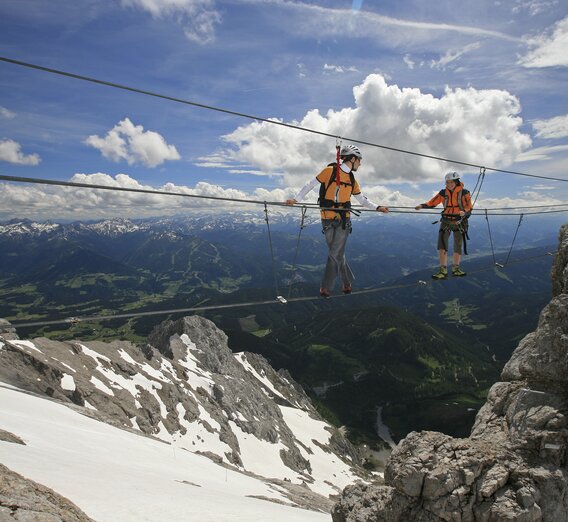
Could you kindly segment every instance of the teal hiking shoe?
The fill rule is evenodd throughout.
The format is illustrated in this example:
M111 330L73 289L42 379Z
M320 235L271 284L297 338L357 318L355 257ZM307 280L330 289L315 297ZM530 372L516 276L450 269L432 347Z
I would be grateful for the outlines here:
M438 272L432 275L432 279L437 280L447 279L448 275L448 271L446 266L441 266Z
M467 275L467 273L460 269L459 265L454 265L452 268L452 276L457 277L462 277Z

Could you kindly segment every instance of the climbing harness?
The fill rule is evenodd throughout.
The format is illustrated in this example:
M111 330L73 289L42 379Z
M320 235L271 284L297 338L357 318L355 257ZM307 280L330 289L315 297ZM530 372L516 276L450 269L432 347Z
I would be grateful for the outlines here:
M439 235L441 242L444 246L444 250L448 251L448 245L444 234L449 231L462 234L463 241L464 255L468 255L467 242L470 239L468 233L468 225L467 218L470 214L469 212L462 216L459 214L442 214L442 217L438 220L433 222L432 224L440 223ZM462 218L456 221L452 221L445 218L450 218L453 217L458 217Z

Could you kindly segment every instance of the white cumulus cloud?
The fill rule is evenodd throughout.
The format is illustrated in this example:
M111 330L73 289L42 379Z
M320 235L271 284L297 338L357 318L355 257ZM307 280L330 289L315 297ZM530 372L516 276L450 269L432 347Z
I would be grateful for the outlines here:
M195 198L190 196L201 196L247 200L283 202L290 195L283 189L269 190L258 188L248 192L233 188L198 181L193 187L167 183L158 188L142 184L127 174L110 175L98 172L90 174L77 173L68 181L84 184L143 190L155 190L163 192L182 194L186 196L178 196L118 191L84 187L32 186L18 184L0 183L0 220L16 216L23 216L33 219L91 219L117 217L144 217L173 215L195 210L217 213L229 210L263 210L262 204L255 204Z
M533 49L525 56L519 60L519 64L527 68L540 68L549 67L568 66L568 16L556 23L553 28L547 31L543 34L528 41L528 43Z
M216 9L214 0L121 0L121 3L125 6L140 8L148 12L155 18L163 18L168 17L173 19L182 26L185 36L189 39L201 44L205 44L210 43L215 40L215 26L221 23L221 13Z
M355 104L337 111L329 110L325 115L316 110L309 110L301 120L290 123L336 136L350 137L363 141L471 163L492 166L507 166L532 143L530 137L521 133L520 104L514 96L504 90L447 89L440 97L425 93L416 88L402 88L396 85L389 85L381 75L372 74L353 89ZM284 172L283 185L292 187L300 186L334 158L335 139L264 122L254 122L239 127L224 138L228 145L223 153L227 161L249 165L264 172ZM372 184L390 182L415 183L439 180L441 173L449 166L442 162L360 144L364 157L358 176L361 180Z
M9 163L21 165L29 165L34 166L39 164L41 160L40 156L37 154L27 154L22 153L20 144L10 139L4 139L0 141L0 160L9 162Z
M568 115L563 115L544 120L537 120L532 123L533 127L537 131L536 136L541 138L550 139L568 137Z
M159 133L152 131L144 131L143 126L134 124L126 117L109 131L104 138L94 134L85 139L85 143L101 151L103 156L114 161L126 160L130 164L141 163L150 167L154 167L163 163L168 160L179 160L180 156L175 146L167 144L165 140Z

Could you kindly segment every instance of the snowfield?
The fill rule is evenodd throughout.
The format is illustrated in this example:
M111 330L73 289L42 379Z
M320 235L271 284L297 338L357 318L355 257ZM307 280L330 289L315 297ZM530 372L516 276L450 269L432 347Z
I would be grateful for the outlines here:
M260 496L291 504L276 486L217 465L207 458L160 441L131 433L91 419L57 402L28 394L8 385L0 384L0 428L20 437L27 445L22 445L0 441L0 461L15 472L51 488L72 501L97 522L159 521L210 522L246 521L295 522L329 521L331 517L326 513L320 513L250 497Z

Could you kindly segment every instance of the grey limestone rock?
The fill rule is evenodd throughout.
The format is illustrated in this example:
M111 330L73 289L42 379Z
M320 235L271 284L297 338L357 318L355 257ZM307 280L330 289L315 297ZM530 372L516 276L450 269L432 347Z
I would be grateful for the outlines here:
M522 521L568 522L568 234L568 225L564 225L560 232L559 250L552 270L553 298L541 313L537 329L522 340L502 372L502 382L495 383L489 391L486 404L479 411L469 439L457 439L435 432L410 433L392 452L385 469L385 485L357 485L346 488L332 513L334 522L384 521L393 522L425 521L484 522Z
M12 522L16 521L25 522L94 522L86 514L70 501L46 487L25 478L0 463L0 521Z
M12 326L10 322L5 319L0 318L0 343L3 338L7 340L18 339L18 337L16 333L16 329Z
M555 296L568 293L568 224L564 224L561 229L559 236L559 247L553 263L552 272L552 294Z
M19 437L9 432L2 429L0 429L0 440L2 441L25 445L25 442Z

